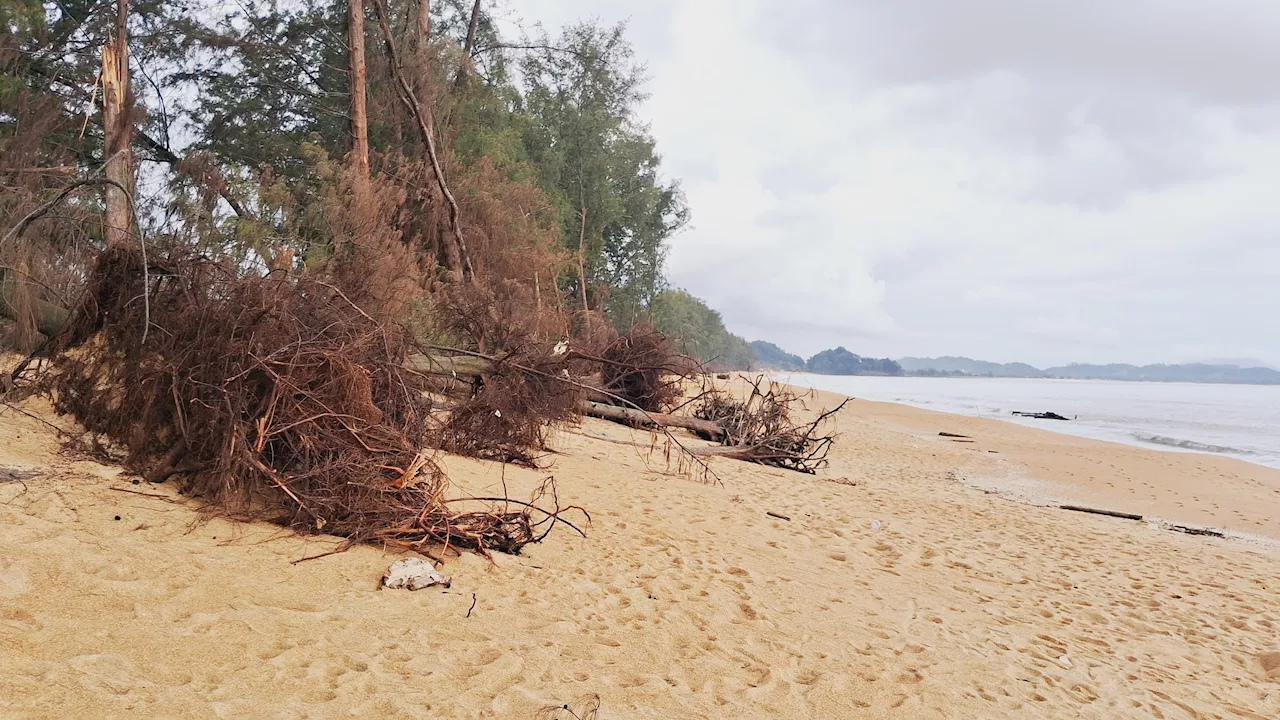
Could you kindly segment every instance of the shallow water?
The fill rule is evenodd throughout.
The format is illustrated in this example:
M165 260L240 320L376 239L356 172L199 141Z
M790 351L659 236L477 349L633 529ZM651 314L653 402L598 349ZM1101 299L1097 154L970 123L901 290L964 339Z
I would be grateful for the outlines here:
M991 378L948 378L800 375L780 373L778 380L869 400L895 402L948 413L993 418L1052 431L1158 449L1224 455L1280 469L1280 386ZM1074 419L1070 421L1040 420L1012 416L1012 411L1041 412L1051 411Z

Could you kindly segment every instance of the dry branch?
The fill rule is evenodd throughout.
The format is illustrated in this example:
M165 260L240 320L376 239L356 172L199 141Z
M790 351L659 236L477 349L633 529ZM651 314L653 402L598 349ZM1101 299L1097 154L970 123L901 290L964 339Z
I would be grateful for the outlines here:
M750 391L744 399L738 399L721 390L706 390L694 403L694 415L725 428L724 448L709 448L699 451L705 454L723 456L812 474L826 465L826 455L835 438L834 434L820 434L819 429L827 419L839 412L849 400L821 413L810 423L798 424L793 417L800 398L787 388L761 376L754 380Z

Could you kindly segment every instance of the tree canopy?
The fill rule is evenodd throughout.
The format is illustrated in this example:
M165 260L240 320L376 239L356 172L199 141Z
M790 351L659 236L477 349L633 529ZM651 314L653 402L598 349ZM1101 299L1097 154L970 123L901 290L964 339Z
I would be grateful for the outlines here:
M664 176L655 141L639 115L645 73L627 40L625 25L574 23L555 36L505 37L496 30L494 4L449 0L368 0L350 5L362 13L367 65L367 135L373 172L392 195L382 196L386 224L405 244L442 261L449 251L447 220L431 210L436 191L412 113L407 112L385 43L395 46L403 75L426 111L425 123L440 149L439 168L456 192L461 234L471 233L482 264L496 262L484 246L517 247L510 271L548 302L597 311L621 329L649 320L663 287L667 242L689 219L679 183ZM343 237L366 230L334 223L345 195L343 159L353 146L347 1L303 0L297 3L138 0L126 5L138 216L143 234L157 243L178 243L262 269L321 263L335 253ZM97 80L101 50L113 33L116 4L82 0L45 4L27 0L0 0L0 156L0 217L15 219L60 187L98 172L105 160ZM45 221L32 237L50 245L74 240L88 250L103 244L102 228L91 220L99 200L88 193L68 205L74 226ZM62 303L55 290L71 280L50 269L25 269L38 283L22 285L39 300ZM385 15L390 35L384 39L377 10Z
M701 300L682 290L667 290L658 294L651 303L652 322L655 329L678 340L681 351L718 369L751 369L755 363L756 357L750 346L744 339L728 332L719 313L709 307Z

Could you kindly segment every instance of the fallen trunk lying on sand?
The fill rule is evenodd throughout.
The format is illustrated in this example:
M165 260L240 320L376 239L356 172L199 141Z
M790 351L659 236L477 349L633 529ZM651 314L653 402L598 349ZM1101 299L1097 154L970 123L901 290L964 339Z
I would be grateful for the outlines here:
M726 437L726 430L717 423L690 416L653 412L648 412L596 402L587 400L582 405L582 411L584 415L642 427L676 427L690 430L703 439L721 441Z
M641 409L634 401L593 385L588 378L565 376L564 381L596 394L580 401L578 408L583 415L604 419L632 426L658 429L679 428L689 430L701 438L721 443L718 447L682 448L691 458L725 457L812 474L825 465L825 455L835 435L819 435L818 427L843 407L844 403L819 415L812 423L798 424L792 419L792 411L799 398L792 392L771 381L763 388L763 378L757 378L747 399L737 400L720 390L706 390L692 402L693 414L685 415ZM501 358L485 358L473 352L462 355L413 355L409 361L418 372L445 375L455 383L454 391L483 385L485 376L501 367L518 367ZM600 396L630 405L626 407L598 401ZM446 353L448 348L435 348Z

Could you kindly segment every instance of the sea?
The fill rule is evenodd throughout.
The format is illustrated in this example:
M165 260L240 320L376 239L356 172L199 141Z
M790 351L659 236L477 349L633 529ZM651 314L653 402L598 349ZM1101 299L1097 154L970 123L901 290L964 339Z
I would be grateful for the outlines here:
M775 375L779 381L868 400L890 402L959 415L985 417L1056 432L1174 452L1193 452L1226 456L1280 469L1280 386L962 377L958 378L835 376L798 373ZM1058 413L1072 420L1041 420L1014 416L1013 411Z

